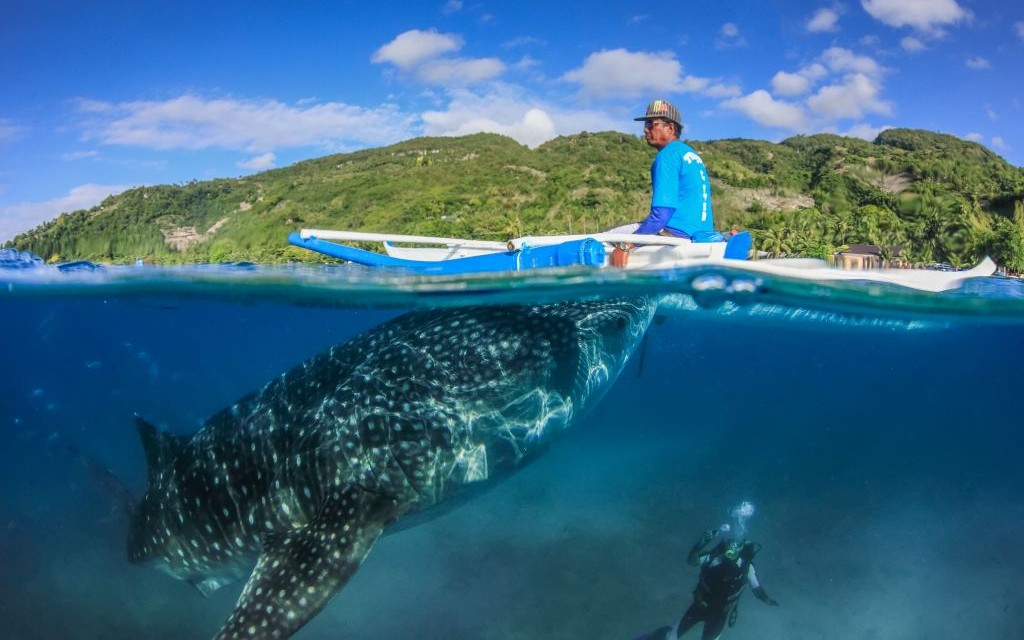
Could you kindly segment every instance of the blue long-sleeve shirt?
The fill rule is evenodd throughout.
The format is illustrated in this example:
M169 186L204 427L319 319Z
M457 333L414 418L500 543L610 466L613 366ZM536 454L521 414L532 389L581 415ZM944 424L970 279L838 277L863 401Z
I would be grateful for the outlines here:
M710 182L703 161L693 148L678 140L673 140L658 152L651 167L652 187L652 197L650 214L637 230L637 234L655 234L666 229L675 236L690 237L697 231L713 231L713 218Z

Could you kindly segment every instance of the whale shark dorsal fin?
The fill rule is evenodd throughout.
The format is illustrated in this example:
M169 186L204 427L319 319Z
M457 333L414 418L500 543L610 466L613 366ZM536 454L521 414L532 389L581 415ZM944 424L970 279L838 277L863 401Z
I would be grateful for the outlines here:
M150 477L161 472L170 461L176 458L187 441L187 437L172 435L161 430L140 416L135 415L135 424L141 440L146 459Z
M349 580L361 564L386 526L397 516L397 504L389 498L352 486L328 496L315 518L304 526L281 533L270 534L265 538L262 552L233 612L214 640L289 637L316 615Z

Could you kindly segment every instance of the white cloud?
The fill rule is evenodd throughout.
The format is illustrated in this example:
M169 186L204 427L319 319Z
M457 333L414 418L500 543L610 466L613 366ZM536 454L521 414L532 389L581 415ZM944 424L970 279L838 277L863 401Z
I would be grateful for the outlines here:
M870 57L857 55L847 49L839 47L832 47L823 52L822 60L831 71L839 73L856 73L871 77L880 77L883 73L883 68Z
M813 87L816 82L827 75L827 70L821 64L815 63L805 67L794 73L778 71L772 79L773 92L778 95L790 97L805 94Z
M547 43L539 38L528 36L520 36L502 43L500 46L505 49L517 48L518 47L543 46Z
M1024 40L1024 21L1019 21L1014 23L1014 27L1016 34L1019 39Z
M981 133L973 132L962 137L966 140L979 143L983 141L984 137Z
M371 61L375 63L389 62L403 70L407 70L426 60L432 59L447 53L457 51L462 47L462 40L459 36L452 34L442 34L434 30L424 31L414 29L404 32L388 43L379 48L372 56Z
M799 73L815 81L819 80L827 76L828 70L822 65L816 62L805 67L800 70Z
M839 134L849 137L855 137L869 141L873 141L877 138L878 134L885 130L893 128L890 124L876 127L866 123L862 123L854 126Z
M0 242L11 239L18 234L30 230L62 213L91 208L102 202L106 197L120 193L130 187L120 185L85 184L71 189L68 194L49 201L9 205L0 209Z
M986 105L986 115L988 119L994 122L998 120L999 117L996 111L990 105Z
M863 73L854 73L845 77L843 83L823 87L807 101L809 108L816 113L831 119L858 119L869 113L874 113L886 115L891 114L891 106L878 98L881 85Z
M723 103L724 107L743 113L761 125L795 131L804 131L808 126L806 114L800 106L776 100L766 91L758 90L745 96L728 100Z
M805 25L806 30L811 33L828 32L833 32L838 30L839 13L836 9L822 8L815 12Z
M239 168L257 170L264 170L272 168L275 166L276 156L273 152L267 152L251 158L248 160L236 163Z
M991 140L991 146L996 149L1002 151L1009 150L1009 147L1001 136L994 136Z
M779 71L771 79L772 94L764 90L755 91L741 98L725 101L721 106L743 113L759 124L800 132L811 131L837 131L836 121L853 120L846 135L873 139L882 128L858 121L868 114L890 115L892 111L892 105L881 98L884 77L889 71L870 58L841 47L831 47L822 52L817 61L807 65L794 72Z
M720 30L720 37L715 41L716 47L720 48L743 47L747 45L747 40L741 33L737 25L731 22L723 24Z
M793 74L779 71L772 79L773 90L780 96L794 96L806 94L818 81L831 75L834 79L807 99L806 105L814 113L829 120L840 119L858 119L869 113L889 114L892 108L889 104L879 99L882 85L881 79L886 71L875 60L840 47L831 47L823 52L820 57L821 63L814 63Z
M448 0L442 9L443 13L448 14L457 12L462 10L463 6L463 2L460 0Z
M499 76L505 69L505 64L496 58L469 59L455 58L444 58L425 62L415 70L415 77L422 82L447 87L464 86Z
M435 31L410 30L403 33L376 51L371 60L376 63L390 62L403 71L410 73L420 82L451 88L464 86L496 77L505 70L505 64L497 58L470 59L448 57L444 55L462 49L462 38L454 34L442 34Z
M452 99L445 110L429 111L422 114L425 135L457 136L480 132L492 132L509 136L521 143L534 147L558 135L586 131L622 130L634 124L631 119L624 121L610 118L605 112L588 110L575 107L567 109L554 106L521 94L515 87L500 85L485 93L477 93L464 89L452 91Z
M339 103L306 104L300 107L268 99L246 100L227 98L208 99L193 95L184 95L170 100L111 103L81 100L78 108L86 114L84 138L106 144L132 146L161 150L223 148L259 153L281 148L309 146L336 148L351 144L374 144L387 143L408 137L412 121L391 104L370 109Z
M736 85L716 83L714 84L709 84L701 91L703 95L712 98L726 98L737 97L741 95L742 91L740 87Z
M510 65L510 68L517 70L525 70L540 66L540 61L528 55L524 55L520 60Z
M991 65L988 60L980 56L976 56L966 60L965 65L969 68L979 70L990 69Z
M445 112L427 112L422 115L426 126L425 132L430 135L458 136L481 132L497 133L508 136L523 144L534 147L556 136L556 126L547 111L536 108L529 109L516 120L501 122L493 118L476 113L463 118L458 117L451 107Z
M590 96L611 96L620 95L635 96L648 92L672 92L682 83L682 66L670 52L655 53L633 52L623 49L613 49L590 54L580 68L568 72L562 76L563 80L581 85L582 94Z
M581 67L568 72L562 76L562 80L581 85L581 93L588 97L635 97L650 93L703 92L718 95L730 95L735 89L726 85L716 84L705 78L683 75L683 68L671 52L632 52L624 49L602 50L588 56Z
M861 5L872 17L886 25L897 28L908 27L927 33L939 34L944 26L958 23L969 18L971 14L954 0L861 0Z
M100 157L100 152L93 150L86 151L69 152L62 154L61 158L66 161L74 161L88 159L94 159Z
M21 135L23 131L21 127L11 120L7 119L0 119L0 144L6 143L15 139Z
M810 79L797 73L789 73L782 71L778 71L773 77L771 81L774 94L785 96L794 96L803 94L809 91L811 84Z
M929 47L924 42L918 38L911 36L905 36L900 41L901 47L907 51L913 53L925 50Z

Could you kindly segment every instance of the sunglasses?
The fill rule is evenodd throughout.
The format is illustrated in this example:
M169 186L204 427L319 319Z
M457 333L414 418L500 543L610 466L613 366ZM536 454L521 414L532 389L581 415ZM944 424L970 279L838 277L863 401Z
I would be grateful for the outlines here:
M669 125L670 123L662 121L658 121L646 120L643 125L643 129L646 130L652 129L658 125Z

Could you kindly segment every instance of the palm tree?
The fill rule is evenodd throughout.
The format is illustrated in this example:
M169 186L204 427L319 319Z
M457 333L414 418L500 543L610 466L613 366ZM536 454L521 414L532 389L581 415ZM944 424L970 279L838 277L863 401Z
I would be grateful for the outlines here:
M505 237L510 238L516 238L523 235L523 224L520 218L519 211L519 206L517 205L513 213L505 215L504 225L502 230Z
M767 252L770 257L778 257L790 249L790 242L785 229L770 227L757 235L757 240L759 248Z
M843 211L832 217L832 240L835 245L844 245L848 244L848 240L850 235L853 224L852 215L850 211Z

